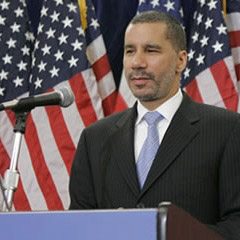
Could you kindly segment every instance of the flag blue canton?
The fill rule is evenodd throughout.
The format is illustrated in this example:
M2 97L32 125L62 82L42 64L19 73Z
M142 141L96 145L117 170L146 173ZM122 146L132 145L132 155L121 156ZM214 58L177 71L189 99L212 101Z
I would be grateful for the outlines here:
M101 35L100 29L100 25L97 19L94 7L92 4L93 3L89 0L86 1L86 2L88 10L87 13L87 22L88 26L86 30L86 41L88 45L95 39Z
M227 30L221 11L221 1L210 1L206 4L205 1L198 1L193 17L194 20L191 27L190 36L188 36L188 64L184 72L183 77L182 85L185 86L201 72L226 57L231 55Z
M149 10L154 10L159 11L166 12L172 15L178 19L182 24L183 22L183 10L181 0L174 1L164 0L141 0L139 1L138 12L141 12Z
M33 66L31 80L32 85L31 88L31 94L35 94L46 90L60 83L60 82L68 80L77 73L89 68L89 63L86 57L86 46L85 33L81 26L81 20L79 14L79 10L77 2L74 2L70 0L62 1L64 0L57 0L49 1L45 0L41 12L41 17L38 29L37 38L35 43L35 47L33 61Z
M6 101L15 98L20 95L28 91L29 87L29 74L31 66L31 52L33 47L33 43L34 39L33 34L30 29L30 25L28 21L28 17L26 9L26 4L24 0L10 0L12 1L3 0L0 4L0 73L0 102Z

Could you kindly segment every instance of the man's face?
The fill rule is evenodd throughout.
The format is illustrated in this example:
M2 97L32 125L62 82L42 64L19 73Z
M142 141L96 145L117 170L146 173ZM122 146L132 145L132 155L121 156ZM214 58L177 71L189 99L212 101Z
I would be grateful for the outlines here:
M140 23L136 24L130 24L127 29L125 34L124 57L123 63L125 75L129 86L134 96L140 100L144 104L153 104L155 108L171 97L178 91L181 72L185 68L187 57L186 51L181 51L177 53L172 44L166 37L166 25L163 23Z

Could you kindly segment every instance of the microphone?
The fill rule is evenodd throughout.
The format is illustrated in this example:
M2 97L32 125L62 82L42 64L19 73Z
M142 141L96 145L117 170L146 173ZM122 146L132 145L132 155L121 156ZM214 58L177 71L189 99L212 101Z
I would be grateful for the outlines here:
M73 93L72 92L69 88L65 87L62 88L58 90L49 93L45 93L37 95L13 100L5 102L1 104L0 105L0 111L8 109L10 109L17 112L25 112L29 111L38 106L56 105L60 105L62 107L67 107L73 103L74 99Z

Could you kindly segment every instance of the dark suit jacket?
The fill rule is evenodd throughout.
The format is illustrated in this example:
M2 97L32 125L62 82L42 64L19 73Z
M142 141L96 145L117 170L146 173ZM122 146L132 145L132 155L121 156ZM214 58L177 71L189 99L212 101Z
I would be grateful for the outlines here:
M184 94L183 101L175 115L163 139L142 191L139 187L135 164L134 149L134 127L137 114L136 106L125 111L101 120L87 128L83 131L80 139L73 164L70 181L70 190L71 202L70 209L81 209L126 208L133 208L141 206L148 208L156 208L161 201L169 201L185 210L202 222L217 230L228 239L240 239L240 115L223 109L193 102Z

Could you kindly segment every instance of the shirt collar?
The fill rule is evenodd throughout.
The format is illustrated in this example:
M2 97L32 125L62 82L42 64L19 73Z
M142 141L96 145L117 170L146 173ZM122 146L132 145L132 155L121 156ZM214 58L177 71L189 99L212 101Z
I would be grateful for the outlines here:
M158 111L166 120L171 121L173 117L180 105L182 101L183 97L183 95L180 89L179 89L177 93L172 97L165 102L153 111ZM138 115L136 122L136 125L140 123L142 121L143 117L149 110L142 105L138 99L137 109Z

